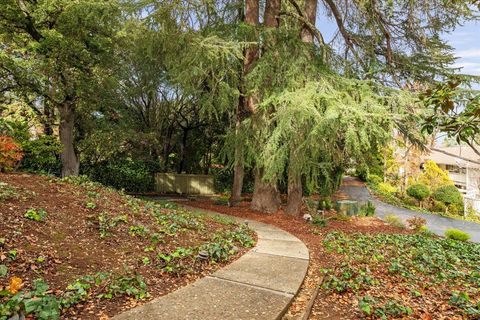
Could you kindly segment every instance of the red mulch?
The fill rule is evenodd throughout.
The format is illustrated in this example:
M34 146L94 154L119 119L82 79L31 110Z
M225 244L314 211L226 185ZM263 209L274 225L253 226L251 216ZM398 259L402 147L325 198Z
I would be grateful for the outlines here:
M282 210L275 214L264 214L250 209L249 202L243 202L234 208L215 204L212 200L199 200L187 202L189 206L210 210L230 215L256 220L274 225L293 234L306 244L310 252L310 263L307 275L300 291L291 306L285 319L292 319L298 317L305 309L313 293L314 288L318 285L322 277L321 268L333 268L339 260L338 256L326 252L322 244L323 238L332 231L341 231L349 233L359 232L366 233L409 233L411 232L388 225L379 219L373 217L363 218L353 218L347 221L330 220L327 226L322 228L305 223L304 218L285 215ZM358 314L358 308L350 303L338 303L338 296L329 295L321 291L315 302L310 319L356 319ZM343 198L338 193L335 198Z
M200 245L208 240L210 235L219 229L232 228L211 220L205 221L206 229L201 232L196 231L180 232L173 236L165 236L163 243L159 242L154 252L144 252L145 247L153 245L149 237L130 236L128 227L134 225L144 225L153 233L159 225L143 206L139 206L139 212L134 212L124 197L112 190L96 187L94 191L100 195L95 200L97 208L87 209L88 193L83 187L60 182L55 178L26 174L0 174L0 181L16 188L19 197L0 201L0 237L6 240L5 246L0 246L0 264L7 264L9 271L9 278L0 278L0 292L8 285L8 279L14 276L19 277L24 281L24 288L30 287L34 279L43 278L48 284L53 292L62 292L69 283L80 277L101 272L122 273L125 266L140 273L143 277L152 299L175 290L221 267L227 263L211 264L204 262L195 262L191 271L180 276L164 273L156 266L156 253L161 252L169 252L176 247L191 247ZM106 300L92 299L71 309L61 319L95 319L108 317L137 304L137 302L123 297ZM111 236L102 239L99 235L98 215L103 212L108 212L111 216L128 215L128 223L120 225L111 230ZM41 223L24 218L24 213L30 208L47 210L47 219ZM11 262L7 255L10 250L18 250L17 258ZM142 263L142 257L149 257L152 262L149 266ZM239 257L247 249L242 249L229 262ZM41 256L46 260L41 263L36 260Z
M351 177L345 177L342 182L342 185L345 186L361 186L359 187L365 186L365 183L358 179L359 178Z

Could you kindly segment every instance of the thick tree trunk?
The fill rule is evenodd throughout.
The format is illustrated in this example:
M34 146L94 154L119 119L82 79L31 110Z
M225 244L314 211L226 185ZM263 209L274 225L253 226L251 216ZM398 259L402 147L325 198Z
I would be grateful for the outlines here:
M246 0L245 7L245 23L250 26L255 27L259 26L259 0ZM253 68L254 63L258 60L259 50L257 45L249 45L245 50L245 55L243 68L243 72L242 81ZM255 113L255 95L250 95L245 97L245 107L251 114ZM243 94L246 90L242 89Z
M296 156L292 146L291 148L289 165L288 172L288 194L287 205L285 209L285 213L292 215L300 215L303 202L303 197L302 176L301 171L294 167L297 160L297 156Z
M277 212L279 208L281 203L280 194L277 188L276 184L269 182L263 181L263 170L257 170L255 177L254 192L251 204L251 208L258 211L269 213L273 213Z
M309 22L313 25L315 25L317 6L317 1L319 0L305 0L304 8L304 12ZM301 38L303 42L308 43L313 43L314 37L314 35L307 26L303 25L301 33Z
M266 1L264 22L266 27L271 28L275 28L279 26L279 21L278 17L280 12L281 6L281 0L268 0Z
M297 144L293 142L290 148L290 153L288 173L288 196L287 205L285 209L285 213L293 215L297 215L301 213L302 204L303 202L302 198L303 194L302 179L302 172L297 168L298 156L295 149ZM315 25L317 6L317 0L305 0L304 9L305 14L309 22L313 25ZM308 27L304 25L301 32L301 38L304 43L313 43L314 36Z
M232 206L236 205L237 203L241 201L241 196L243 185L244 173L243 152L242 148L243 148L242 144L238 141L236 142L235 151L234 178L232 188L231 196L229 200L229 205ZM237 138L240 133L241 119L239 110L237 110L236 131ZM242 99L239 102L239 108L244 106L240 106Z
M251 207L252 209L264 212L271 213L277 212L281 203L280 194L277 185L271 182L267 182L263 180L263 170L257 167L255 177L254 192ZM265 13L264 15L265 19L264 24L266 28L278 28L278 18L281 6L281 0L267 0L265 8ZM258 118L253 120L258 122Z
M74 144L74 133L75 115L73 105L69 102L65 102L58 106L59 111L60 115L60 125L59 129L60 141L62 145L61 161L62 163L62 177L71 176L75 176L79 174L79 160L78 156L75 151Z

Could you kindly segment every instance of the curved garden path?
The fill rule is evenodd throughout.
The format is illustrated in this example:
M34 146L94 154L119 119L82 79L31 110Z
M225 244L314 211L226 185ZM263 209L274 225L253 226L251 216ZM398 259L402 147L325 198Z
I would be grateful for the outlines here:
M300 287L306 274L309 262L309 252L303 242L289 233L271 225L255 221L231 217L241 222L245 222L258 234L258 241L256 246L237 260L212 274L178 290L121 314L113 318L117 320L138 319L206 319L210 320L219 319L260 319L264 320L281 318L286 311ZM215 214L219 213L187 207L191 211L200 211Z
M370 201L376 205L376 214L378 217L383 218L388 214L393 214L398 216L404 220L416 216L424 218L427 222L427 226L429 230L443 237L445 230L452 228L459 229L470 234L472 242L480 242L480 224L431 214L424 213L394 206L381 201L372 196L369 191L363 183L347 183L356 178L346 177L340 191L347 195L352 200L363 202ZM354 182L359 182L358 180Z

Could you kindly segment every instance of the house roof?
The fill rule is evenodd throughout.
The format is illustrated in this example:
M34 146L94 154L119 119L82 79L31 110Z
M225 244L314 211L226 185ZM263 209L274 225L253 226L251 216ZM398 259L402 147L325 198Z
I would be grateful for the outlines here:
M470 146L464 145L459 146L445 147L441 147L435 148L442 151L438 151L432 150L425 158L425 160L432 160L438 164L455 165L453 166L466 167L468 163L468 168L480 168L480 164L467 161L470 160L480 162L480 157ZM480 145L478 149L480 150Z

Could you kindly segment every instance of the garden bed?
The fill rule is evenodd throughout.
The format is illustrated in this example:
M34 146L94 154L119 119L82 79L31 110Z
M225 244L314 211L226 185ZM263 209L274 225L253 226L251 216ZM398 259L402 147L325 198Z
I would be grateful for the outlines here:
M347 221L330 219L325 227L321 227L306 223L301 217L293 217L280 213L267 215L251 210L248 202L243 202L237 207L233 208L217 204L209 199L187 203L192 206L273 224L291 233L301 239L310 250L310 266L302 288L287 313L287 319L301 316L307 306L316 286L323 281L323 285L314 303L310 319L360 319L369 318L380 319L384 316L389 319L456 319L475 318L468 312L476 312L478 300L478 278L480 262L480 245L460 242L416 234L412 231L388 225L376 218L368 217L361 218L355 217Z
M175 204L143 201L81 178L63 180L51 177L22 174L0 174L0 319L7 319L13 314L26 311L39 319L69 318L93 319L106 318L156 297L166 294L199 278L234 260L254 245L255 237L251 230L223 217L201 215L178 209ZM207 255L206 259L199 259L199 252Z
M413 205L409 205L393 194L384 194L378 191L373 184L367 183L363 185L365 185L373 196L382 201L389 204L407 209L421 213L435 215L459 220L472 222L480 224L480 216L476 214L471 213L467 213L465 217L463 215L451 214L443 212L436 212L427 210Z

